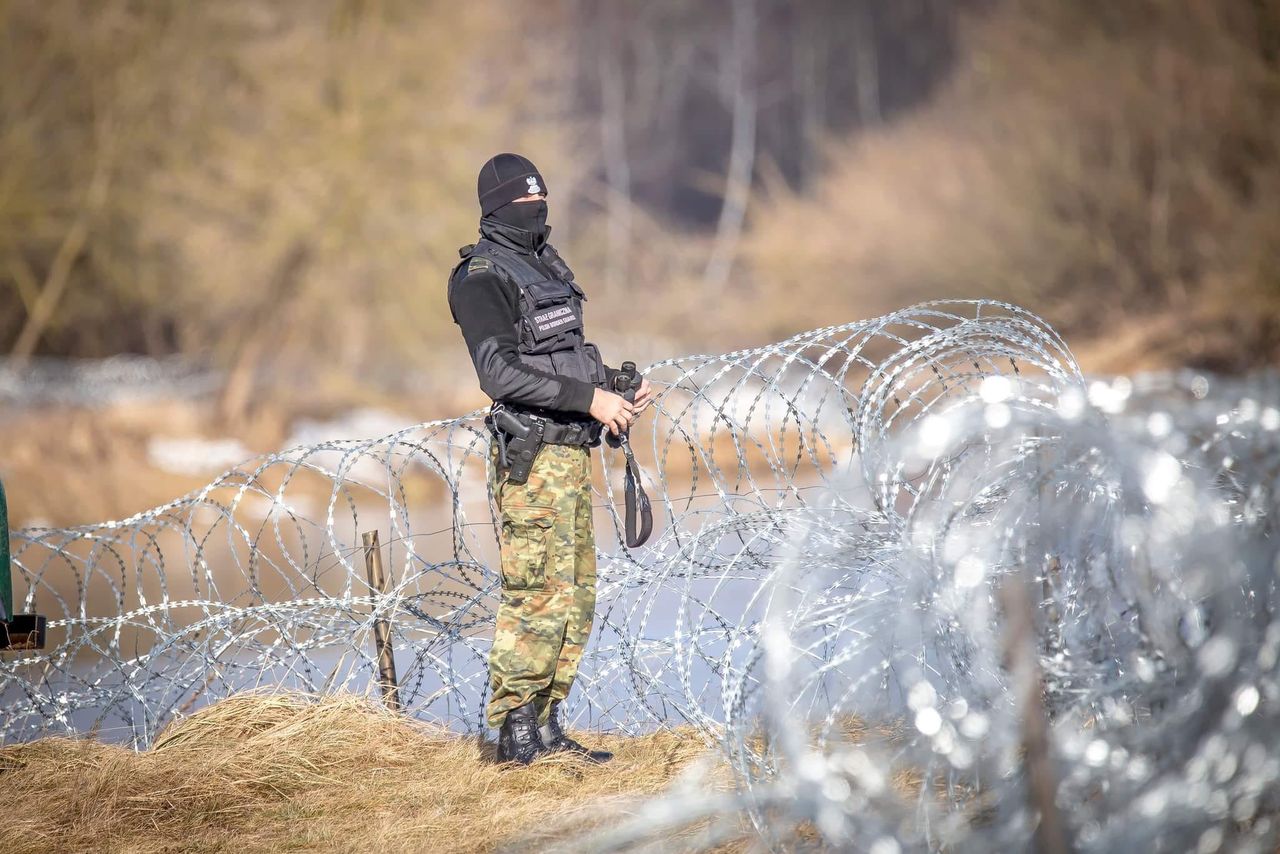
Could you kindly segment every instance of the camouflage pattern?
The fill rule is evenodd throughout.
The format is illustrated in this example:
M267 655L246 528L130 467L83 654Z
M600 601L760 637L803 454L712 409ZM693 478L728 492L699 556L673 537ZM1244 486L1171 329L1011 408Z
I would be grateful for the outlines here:
M596 554L592 521L590 448L547 444L540 449L526 484L509 483L497 464L496 442L491 447L490 485L501 517L501 597L489 662L491 695L485 712L489 727L499 728L509 710L534 701L539 725L548 722L551 701L567 698L592 628L596 596Z

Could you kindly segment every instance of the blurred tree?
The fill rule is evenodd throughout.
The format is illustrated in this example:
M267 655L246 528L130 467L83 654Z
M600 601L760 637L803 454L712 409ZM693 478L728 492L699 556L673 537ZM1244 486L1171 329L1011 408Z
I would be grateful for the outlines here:
M3 40L0 44L0 279L8 279L12 286L0 293L0 334L21 364L41 347L72 350L71 342L127 316L132 301L118 276L118 265L132 241L134 188L141 176L136 167L153 153L156 140L132 124L127 104L119 97L122 84L137 70L147 35L154 32L158 16L117 3L95 8L101 27L81 26L91 4L66 2L52 4L12 3L0 6ZM112 347L137 345L117 338Z
M866 315L931 297L1002 296L1046 313L1078 342L1094 340L1095 366L1117 369L1186 362L1233 371L1268 363L1280 354L1280 95L1280 3L1264 2L1225 4L1202 0L1187 3L1011 0L970 21L958 72L932 105L892 127L831 148L827 177L812 195L797 195L779 185L757 212L748 244L757 283L789 295L770 316L777 332L805 323L788 307L799 304L828 316ZM804 263L797 263L796 246L805 246Z
M19 358L40 352L93 356L128 350L156 353L179 351L231 368L221 410L230 421L242 418L254 399L255 376L274 370L297 377L350 377L374 363L432 362L440 335L452 331L442 284L460 243L475 232L474 185L476 165L515 136L548 154L538 159L554 174L557 158L573 158L538 94L543 72L519 73L488 65L490 44L507 44L507 59L518 67L537 46L491 3L412 2L275 4L244 0L207 4L54 1L14 2L0 8L0 275L16 285L0 292L0 333Z
M550 176L556 237L592 294L593 327L622 329L637 321L708 346L790 332L831 317L855 317L936 295L998 294L1044 309L1074 332L1096 335L1120 316L1200 315L1208 328L1249 327L1248 341L1271 341L1266 311L1245 322L1236 306L1270 304L1277 271L1277 2L1108 4L1105 0L806 0L558 0L534 6L482 0L460 6L443 0L220 1L10 0L0 4L0 347L16 356L186 353L227 369L220 410L230 422L247 417L270 376L302 389L351 394L357 378L395 389L414 371L446 378L464 356L443 300L444 275L475 228L475 166L497 150L523 150ZM1206 332L1200 357L1213 361L1229 335ZM726 319L719 329L699 321L711 305ZM750 293L783 305L745 309Z
M731 163L743 161L744 99L754 101L752 137L758 156L796 188L811 177L815 154L828 137L879 123L925 100L952 65L958 12L980 5L976 0L750 0L714 0L693 4L670 0L569 0L560 24L574 33L574 110L623 127L601 135L626 140L626 158L615 141L597 148L598 172L615 191L621 184L609 172L624 167L629 179L625 191L648 209L673 217L685 226L712 226L721 219ZM744 53L744 29L750 29L751 50Z

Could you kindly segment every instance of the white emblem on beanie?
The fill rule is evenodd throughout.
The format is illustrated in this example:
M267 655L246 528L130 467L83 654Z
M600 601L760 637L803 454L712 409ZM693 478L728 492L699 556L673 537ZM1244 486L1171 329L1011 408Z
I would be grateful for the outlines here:
M543 192L539 186L537 178L533 176L527 176L526 179L528 186L528 190L529 194L538 194Z

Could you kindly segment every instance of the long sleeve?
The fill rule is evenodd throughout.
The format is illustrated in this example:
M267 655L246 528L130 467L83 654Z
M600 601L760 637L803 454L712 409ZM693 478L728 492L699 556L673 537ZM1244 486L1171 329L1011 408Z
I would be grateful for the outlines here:
M454 319L460 326L482 389L490 398L529 406L589 413L595 386L577 379L532 369L520 360L515 328L519 315L517 294L513 286L491 271L484 270L465 275L450 283L449 303Z

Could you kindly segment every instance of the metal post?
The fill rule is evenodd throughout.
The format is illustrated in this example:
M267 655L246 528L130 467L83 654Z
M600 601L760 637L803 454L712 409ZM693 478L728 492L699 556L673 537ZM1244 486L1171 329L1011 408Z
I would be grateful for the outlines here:
M376 617L373 624L375 643L378 660L380 683L385 705L394 712L401 711L398 682L390 634L390 622L382 617ZM362 538L365 551L367 575L370 587L381 595L386 595L388 587L388 580L384 573L381 556L379 535L377 530L363 533Z
M1056 802L1058 781L1050 744L1050 722L1044 700L1044 687L1038 659L1037 605L1034 599L1034 581L1025 563L1000 581L995 592L1004 615L1004 653L1020 718L1023 756L1027 774L1027 799L1030 810L1039 817L1033 839L1033 850L1047 854L1070 854L1075 848L1070 829L1063 819ZM1044 554L1049 546L1041 538L1046 530L1048 511L1045 499L1047 481L1042 436L1038 429L1032 433L1036 439L1036 521L1039 533L1030 552L1035 555ZM1041 591L1049 604L1045 644L1054 644L1060 628L1055 596L1051 585L1059 580L1060 566L1057 557L1051 557L1045 570ZM1024 555L1024 562L1034 559Z
M1070 833L1056 804L1057 780L1050 749L1049 723L1043 700L1043 686L1036 655L1035 622L1035 607L1024 571L1018 570L1003 579L996 590L1005 618L1005 657L1021 719L1021 738L1027 772L1028 803L1039 819L1034 836L1034 850L1048 854L1069 854L1074 848Z

